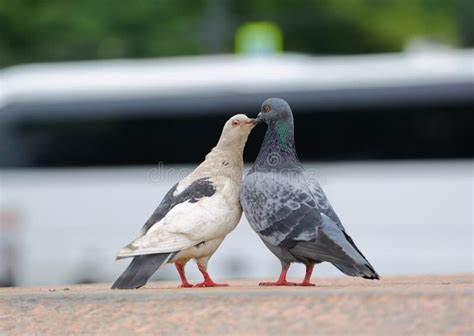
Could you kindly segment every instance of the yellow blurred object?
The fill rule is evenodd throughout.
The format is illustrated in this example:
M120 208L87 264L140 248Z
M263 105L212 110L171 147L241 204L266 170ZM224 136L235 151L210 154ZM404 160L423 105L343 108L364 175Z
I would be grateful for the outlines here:
M262 22L252 22L244 24L238 28L235 38L235 52L241 54L248 54L255 55L279 53L283 51L283 35L280 28L275 23L264 21Z

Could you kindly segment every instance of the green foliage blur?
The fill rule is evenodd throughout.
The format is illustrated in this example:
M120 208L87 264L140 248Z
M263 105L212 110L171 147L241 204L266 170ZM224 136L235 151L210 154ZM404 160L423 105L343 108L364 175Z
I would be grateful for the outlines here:
M460 47L473 46L474 42L472 24L474 20L472 0L303 0L296 1L242 0L195 0L191 1L165 0L0 0L0 67L22 63L114 58L135 58L234 52L234 35L238 27L245 22L265 20L274 22L283 30L285 51L319 54L350 54L401 51L408 40L416 37L421 37Z

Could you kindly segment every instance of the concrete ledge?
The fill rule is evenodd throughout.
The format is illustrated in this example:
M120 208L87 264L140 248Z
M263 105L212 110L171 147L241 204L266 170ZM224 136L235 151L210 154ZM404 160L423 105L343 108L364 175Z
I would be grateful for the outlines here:
M454 275L450 276L385 277L380 281L370 281L348 277L316 279L317 287L298 287L264 288L257 286L257 280L231 281L230 288L176 289L177 283L156 282L140 290L108 290L110 284L45 288L0 288L0 334L102 334L183 334L232 335L236 334L319 335L378 335L383 334L464 335L473 334L474 275Z

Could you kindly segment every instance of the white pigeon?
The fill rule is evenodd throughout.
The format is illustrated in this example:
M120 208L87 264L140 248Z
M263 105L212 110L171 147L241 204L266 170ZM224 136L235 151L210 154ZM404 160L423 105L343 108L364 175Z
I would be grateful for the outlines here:
M143 227L139 237L118 252L117 259L133 257L132 261L128 267L114 283L111 289L129 289L142 287L155 272L165 263L174 263L179 273L182 283L180 287L193 287L186 279L184 268L189 259L194 259L205 280L195 286L200 287L227 286L213 282L207 272L207 262L227 235L234 229L240 220L242 211L239 201L239 193L243 172L243 150L248 137L256 122L245 115L239 114L230 118L225 124L217 144L194 171L171 188L165 196L158 207Z

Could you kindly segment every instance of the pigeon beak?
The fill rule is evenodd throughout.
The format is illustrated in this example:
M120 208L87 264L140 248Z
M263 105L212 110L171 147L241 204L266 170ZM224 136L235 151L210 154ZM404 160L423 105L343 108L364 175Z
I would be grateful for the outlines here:
M257 118L254 120L256 120L256 124L257 124L261 122L262 122L262 112L260 112L259 114L258 112Z
M253 126L254 126L258 124L259 122L259 120L252 118L246 123Z

